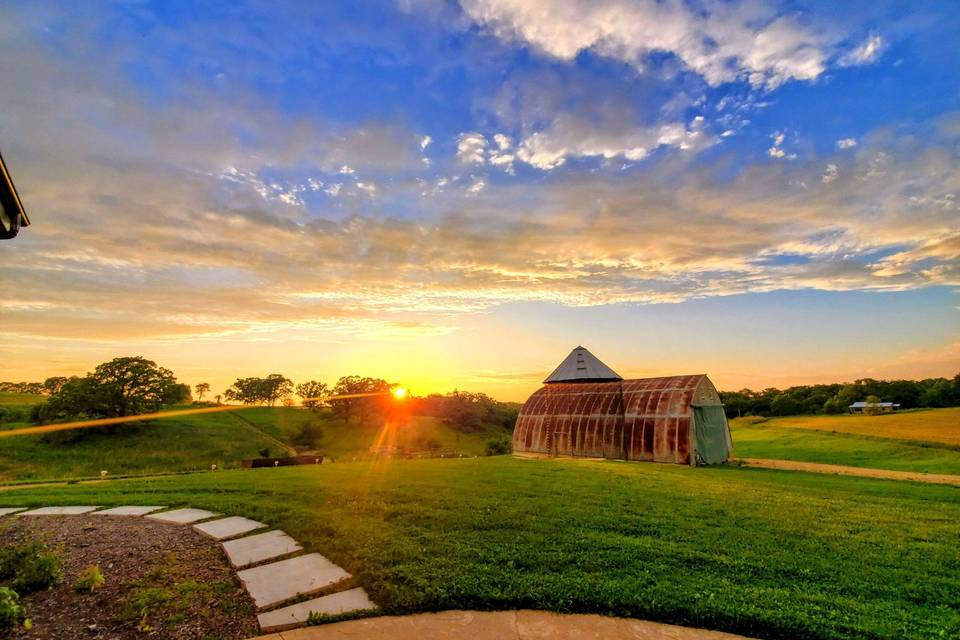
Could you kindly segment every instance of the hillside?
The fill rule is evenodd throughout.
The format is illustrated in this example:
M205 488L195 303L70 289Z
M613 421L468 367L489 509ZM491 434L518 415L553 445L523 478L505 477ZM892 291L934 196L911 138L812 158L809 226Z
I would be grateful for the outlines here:
M163 473L209 469L214 463L221 469L238 467L242 459L259 457L262 450L269 450L270 456L289 455L297 449L317 451L336 460L352 460L371 456L369 450L382 434L376 429L344 424L326 412L312 412L306 409L258 407L227 412L192 416L123 426L108 433L88 433L75 442L57 444L49 442L41 436L23 436L0 438L0 481L93 477L105 469L112 475ZM434 418L414 417L409 426L396 428L387 433L384 443L426 454L485 455L488 440L509 438L507 431L493 428L477 433L462 433ZM319 432L319 437L311 446L304 446L297 438L305 423L311 423ZM3 427L29 426L22 422Z
M765 423L771 426L824 431L833 431L852 434L924 442L934 442L960 447L960 406L951 408L918 410L871 416L845 414L833 416L795 416L771 419Z
M739 418L730 421L736 457L778 459L918 472L960 474L960 409L948 408L879 416L829 416L789 417L765 420L754 418Z

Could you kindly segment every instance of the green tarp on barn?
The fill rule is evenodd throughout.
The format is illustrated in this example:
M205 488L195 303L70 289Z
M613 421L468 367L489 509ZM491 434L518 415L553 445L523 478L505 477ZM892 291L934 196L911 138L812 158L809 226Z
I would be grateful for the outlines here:
M730 444L723 406L693 406L695 447L699 464L716 464L726 462L730 452Z

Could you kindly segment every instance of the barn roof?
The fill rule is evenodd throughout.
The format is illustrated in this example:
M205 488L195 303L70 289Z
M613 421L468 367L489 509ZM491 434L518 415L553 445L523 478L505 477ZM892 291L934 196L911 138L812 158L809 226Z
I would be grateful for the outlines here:
M578 345L544 381L544 383L617 381L622 380L620 376L597 358L585 348Z

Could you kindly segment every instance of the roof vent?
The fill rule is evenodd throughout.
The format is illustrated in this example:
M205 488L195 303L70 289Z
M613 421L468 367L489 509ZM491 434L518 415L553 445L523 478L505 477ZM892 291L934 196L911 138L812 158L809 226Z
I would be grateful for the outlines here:
M577 346L543 383L572 382L598 382L623 380L620 376L582 346Z

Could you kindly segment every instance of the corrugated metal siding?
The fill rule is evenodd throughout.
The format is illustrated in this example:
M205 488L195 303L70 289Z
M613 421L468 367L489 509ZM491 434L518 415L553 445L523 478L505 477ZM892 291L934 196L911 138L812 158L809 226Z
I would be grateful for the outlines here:
M524 405L518 417L514 433L514 451L556 455L599 457L681 463L689 464L691 451L692 401L705 375L695 375L629 380L601 383L565 383L549 384L534 392ZM710 384L706 394L716 395Z

